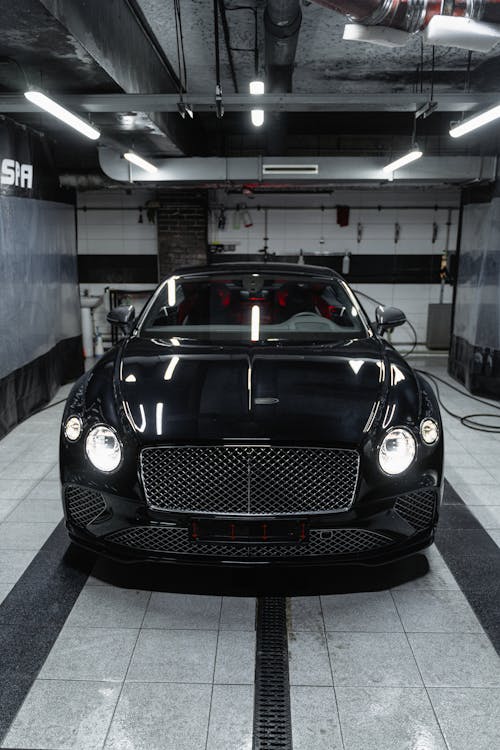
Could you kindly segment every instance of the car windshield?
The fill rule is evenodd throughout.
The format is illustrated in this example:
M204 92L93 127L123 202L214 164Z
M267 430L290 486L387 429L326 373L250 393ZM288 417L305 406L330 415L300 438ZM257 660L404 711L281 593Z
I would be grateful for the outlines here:
M162 285L146 312L140 326L139 334L150 338L169 339L174 337L212 343L224 342L241 344L283 342L324 343L367 336L363 313L349 289L342 281L332 278L269 274L265 272L253 273L246 273L211 275L173 276Z

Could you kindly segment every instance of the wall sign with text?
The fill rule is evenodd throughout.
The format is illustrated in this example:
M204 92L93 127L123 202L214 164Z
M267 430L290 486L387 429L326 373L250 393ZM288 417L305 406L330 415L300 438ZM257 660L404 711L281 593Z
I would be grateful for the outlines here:
M8 196L37 199L61 202L74 202L72 191L60 189L59 176L55 167L51 152L52 145L49 139L7 118L1 118L0 123L0 196Z

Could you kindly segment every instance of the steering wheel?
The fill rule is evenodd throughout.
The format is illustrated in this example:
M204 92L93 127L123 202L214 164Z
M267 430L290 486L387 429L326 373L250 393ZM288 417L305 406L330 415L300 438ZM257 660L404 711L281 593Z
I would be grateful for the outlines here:
M294 321L296 319L300 317L314 318L319 318L323 320L325 319L325 318L317 313L310 311L303 311L293 315L290 319L290 321Z
M314 312L306 311L298 312L290 318L288 322L292 330L297 328L295 324L306 323L308 320L313 326L313 324L321 330L332 330L332 326L331 321Z

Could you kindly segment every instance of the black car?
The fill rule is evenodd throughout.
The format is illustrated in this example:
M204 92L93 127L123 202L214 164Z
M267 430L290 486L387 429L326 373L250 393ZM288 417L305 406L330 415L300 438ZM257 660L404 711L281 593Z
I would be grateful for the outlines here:
M154 559L179 562L356 563L377 564L420 549L432 543L442 489L443 440L439 410L431 387L383 337L384 332L406 321L400 309L378 307L372 324L344 279L328 268L276 263L229 263L181 270L159 285L137 320L133 307L115 308L107 318L127 335L76 383L67 401L62 426L60 460L64 510L71 539L97 552L126 561Z

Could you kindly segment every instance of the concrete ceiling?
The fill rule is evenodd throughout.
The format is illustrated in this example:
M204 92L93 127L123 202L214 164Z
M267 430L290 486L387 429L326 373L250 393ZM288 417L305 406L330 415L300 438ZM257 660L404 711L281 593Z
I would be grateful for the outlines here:
M397 92L412 91L416 83L421 53L420 36L403 48L389 49L363 43L343 41L342 36L346 17L313 3L304 3L302 9L302 22L299 34L292 90L297 93L352 93ZM189 90L198 94L213 90L215 85L213 5L205 0L182 0L181 4L187 60ZM232 47L252 50L254 42L254 15L246 10L230 10L244 5L255 5L258 15L259 56L262 64L264 59L264 37L262 19L266 0L244 3L226 0L225 5ZM165 53L172 61L176 60L176 45L173 0L137 0ZM467 52L456 48L435 48L435 92L463 90L467 65ZM493 90L498 88L498 72L500 68L500 43L488 54L474 53L471 66L471 86L480 90ZM248 91L248 83L254 76L254 53L234 51L233 56L241 91ZM226 49L222 42L222 90L233 91ZM430 83L432 48L427 45L424 49L424 86L428 88Z
M25 90L24 73L32 84L43 86L57 98L66 94L176 93L178 67L173 0L23 0L23 13L12 0L0 0L2 27L0 49L0 93ZM194 121L182 120L176 112L136 112L132 120L126 107L123 112L109 111L91 114L112 145L133 146L146 156L252 156L261 154L302 155L386 155L408 147L414 115L402 112L291 112L279 115L267 114L265 126L258 131L250 125L248 112L228 111L220 121L213 112L197 112ZM432 49L424 46L424 72L420 81L416 77L422 49L418 37L403 48L391 49L341 40L345 18L314 3L303 3L293 79L293 94L340 94L359 98L365 95L422 92L429 95ZM189 94L215 95L215 75L213 5L209 0L181 0ZM254 36L257 17L259 73L264 75L264 0L225 0L224 5L238 91L246 93L255 73ZM448 136L450 113L438 112L418 123L418 135L428 154L496 154L500 152L500 130L493 125L477 136L455 141ZM46 115L22 113L9 115L46 133L57 141L57 159L62 170L83 171L97 169L96 149ZM435 48L434 95L464 91L468 53L450 48ZM489 55L473 53L470 80L471 91L495 92L499 88L500 48L498 44ZM221 32L221 67L223 94L232 94L235 88L224 37Z

